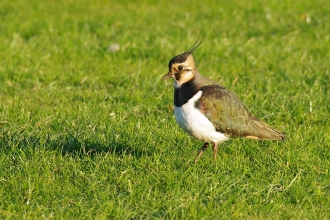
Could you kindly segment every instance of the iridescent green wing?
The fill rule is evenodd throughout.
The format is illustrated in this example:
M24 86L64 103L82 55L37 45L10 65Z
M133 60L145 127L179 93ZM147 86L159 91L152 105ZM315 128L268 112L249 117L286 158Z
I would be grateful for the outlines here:
M196 106L215 126L216 130L229 136L236 137L244 137L256 139L278 140L282 140L284 136L281 132L277 131L266 124L262 122L251 114L240 100L230 91L224 87L217 84L203 86L201 89L203 93L200 99L196 102Z

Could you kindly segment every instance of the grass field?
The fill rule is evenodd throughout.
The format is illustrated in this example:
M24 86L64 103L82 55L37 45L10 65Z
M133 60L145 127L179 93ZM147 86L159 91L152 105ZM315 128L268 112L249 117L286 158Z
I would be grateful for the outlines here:
M241 219L330 219L330 22L330 0L313 1L242 0L226 1L197 0L172 2L164 1L81 1L1 0L0 6L0 219ZM173 113L173 85L171 81L159 81L167 71L168 60L188 49L199 37L205 37L203 44L193 53L199 72L227 87L239 97L253 114L287 134L286 142L274 142L233 139L221 145L217 161L213 162L211 149L207 150L196 165L192 162L203 143L188 136L176 124Z

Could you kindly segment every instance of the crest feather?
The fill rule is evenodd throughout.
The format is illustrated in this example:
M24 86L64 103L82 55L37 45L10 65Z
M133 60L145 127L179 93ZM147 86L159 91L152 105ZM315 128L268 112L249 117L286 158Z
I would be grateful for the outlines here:
M200 38L198 38L198 39L191 47L188 51L185 52L191 54L195 51L193 50L195 50L199 47L202 42L203 42L204 38L200 40Z

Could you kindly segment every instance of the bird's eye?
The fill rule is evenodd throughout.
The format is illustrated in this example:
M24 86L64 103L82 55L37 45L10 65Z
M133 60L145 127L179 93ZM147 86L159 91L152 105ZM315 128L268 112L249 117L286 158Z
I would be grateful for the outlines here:
M183 66L179 66L178 68L179 70L183 70Z

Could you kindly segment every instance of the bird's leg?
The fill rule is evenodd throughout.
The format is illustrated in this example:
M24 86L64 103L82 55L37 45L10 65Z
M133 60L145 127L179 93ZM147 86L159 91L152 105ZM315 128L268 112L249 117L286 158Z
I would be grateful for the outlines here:
M214 150L213 159L215 162L216 160L218 149L218 143L214 143L213 150Z
M207 142L205 142L201 150L197 156L194 161L196 164L197 161L202 155L204 151L209 145L209 143Z

